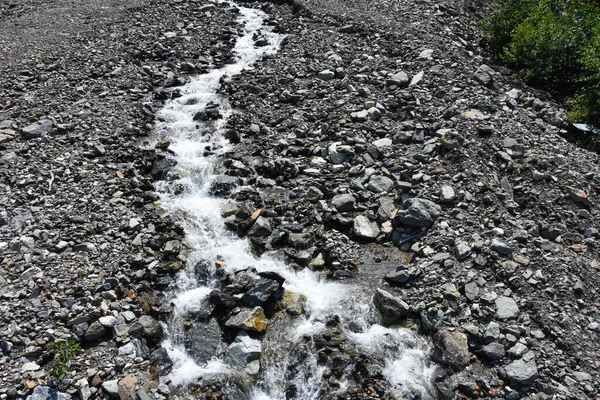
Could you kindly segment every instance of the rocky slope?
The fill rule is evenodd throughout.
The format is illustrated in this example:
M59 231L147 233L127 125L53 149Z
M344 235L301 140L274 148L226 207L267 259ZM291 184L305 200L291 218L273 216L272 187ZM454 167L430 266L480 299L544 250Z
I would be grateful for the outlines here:
M322 271L330 279L352 280L369 287L385 324L404 323L432 339L434 360L442 366L437 381L438 397L561 398L593 398L599 391L598 320L598 195L600 191L599 158L562 140L562 110L545 95L526 87L485 57L474 29L478 10L476 2L390 1L378 2L314 0L283 5L253 3L269 12L288 36L279 53L220 87L236 111L225 129L235 148L222 162L220 195L237 200L227 214L227 226L251 240L256 255L275 250L294 266ZM178 255L186 232L156 204L152 180L167 177L166 150L141 150L158 108L191 75L228 62L239 29L234 8L201 1L71 2L57 0L40 4L1 1L0 38L0 172L0 312L0 397L9 399L56 390L74 396L168 397L173 389L156 379L170 370L159 344L163 333L156 320L167 320L170 308L166 300L173 273L184 267L185 254ZM345 339L332 322L330 335L319 344L323 352L340 355L323 361L336 376L345 376L354 385L338 396L336 379L323 376L324 398L394 398L378 372L349 353L340 368ZM55 344L73 338L85 349L70 360L68 375L53 379ZM224 324L238 303L216 295L211 297ZM242 296L253 288L225 275L222 290ZM275 293L266 315L273 318L286 302ZM250 189L234 191L231 183L249 185ZM219 387L197 390L198 397Z

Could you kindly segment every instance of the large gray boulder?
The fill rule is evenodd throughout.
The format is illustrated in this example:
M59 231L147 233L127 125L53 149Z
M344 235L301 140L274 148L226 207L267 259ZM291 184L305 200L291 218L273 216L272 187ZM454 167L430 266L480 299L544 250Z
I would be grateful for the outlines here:
M394 220L397 225L402 224L415 227L431 227L441 214L442 211L439 205L429 200L417 198L412 198L403 202L402 209L398 211L397 215Z
M197 363L204 363L211 359L216 353L222 341L222 336L220 328L217 322L214 318L207 321L199 320L193 321L189 327L185 332L185 336L184 343L187 350Z
M391 324L406 316L410 309L409 305L401 299L383 290L378 288L373 297L373 303L381 315L385 324Z

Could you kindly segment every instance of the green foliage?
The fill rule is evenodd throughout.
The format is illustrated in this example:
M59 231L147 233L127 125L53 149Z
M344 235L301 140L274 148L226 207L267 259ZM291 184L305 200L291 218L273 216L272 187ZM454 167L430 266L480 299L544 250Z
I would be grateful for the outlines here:
M531 84L548 90L567 102L572 120L579 122L600 123L600 7L597 2L586 0L495 0L489 8L487 18L481 23L482 30L488 41L489 47L499 58L515 69L519 76Z
M80 344L72 339L67 340L69 341L58 341L53 344L54 351L53 366L51 373L55 377L59 378L66 374L69 371L71 359L81 350Z

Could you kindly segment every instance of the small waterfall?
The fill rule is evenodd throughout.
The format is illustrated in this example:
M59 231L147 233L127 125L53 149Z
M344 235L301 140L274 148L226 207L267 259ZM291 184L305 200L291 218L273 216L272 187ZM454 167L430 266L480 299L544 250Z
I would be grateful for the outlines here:
M380 365L383 376L391 386L423 398L434 397L433 380L435 367L428 359L429 348L426 341L405 328L388 328L378 325L369 294L355 283L331 282L309 269L295 271L272 255L266 254L259 258L252 255L248 242L225 228L220 210L227 200L209 195L209 188L214 177L214 168L220 157L232 148L221 132L231 112L227 99L217 93L221 81L252 67L262 56L276 53L283 37L270 31L264 23L267 16L261 11L228 3L240 11L239 23L243 25L244 32L235 45L236 62L197 77L181 88L181 97L167 102L157 117L155 139L170 141L171 158L177 163L173 179L156 183L163 208L182 222L190 249L186 270L179 271L172 299L174 307L172 321L167 328L168 338L163 344L174 364L169 380L176 385L196 383L201 379L220 379L235 375L250 383L246 392L247 399L286 399L286 387L293 383L296 399L314 399L318 397L324 367L318 361L318 357L310 339L326 328L327 321L334 317L339 320L339 328L351 346L367 354ZM297 317L284 317L271 326L262 341L261 369L258 377L248 377L226 362L222 355L226 344L217 345L213 358L199 365L185 350L184 316L202 308L207 302L207 295L219 285L212 269L212 279L198 280L193 266L202 261L213 267L217 261L222 261L228 273L252 267L260 272L273 271L285 278L284 290L305 295L307 313ZM209 122L194 121L194 116L205 109L208 103L218 104L222 118ZM267 39L269 45L256 47L254 39L258 33ZM302 360L296 359L300 347L304 350ZM339 391L343 391L346 383L340 382Z

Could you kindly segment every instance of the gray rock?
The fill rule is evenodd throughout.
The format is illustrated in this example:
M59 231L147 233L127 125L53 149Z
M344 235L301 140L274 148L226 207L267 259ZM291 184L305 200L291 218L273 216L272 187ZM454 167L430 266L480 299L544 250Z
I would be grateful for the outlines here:
M246 292L242 297L242 301L245 305L249 307L253 307L261 305L267 301L271 295L277 291L281 287L276 281L269 279L258 279L254 284L251 289Z
M521 343L517 342L516 344L507 351L508 355L514 358L520 358L529 350L527 346Z
M455 370L460 370L469 365L470 361L470 357L468 349L468 344L466 335L457 331L442 330L437 332L433 337L433 342L434 348L432 358L434 361L447 366Z
M102 390L106 393L110 394L112 396L118 396L119 392L119 390L118 379L116 379L112 380L104 381L101 386Z
M19 276L19 280L23 282L26 282L33 277L42 271L39 267L35 266L31 267L26 270Z
M185 336L184 343L185 347L192 357L199 363L204 363L211 359L217 352L222 340L222 335L221 330L217 322L213 317L208 321L196 320L191 323L189 327L185 332Z
M318 73L318 78L325 81L329 81L334 79L335 77L335 72L330 70L323 70Z
M499 360L505 357L505 350L503 345L497 342L493 342L486 345L481 348L482 353L488 358L492 360Z
M100 322L96 321L94 322L93 322L85 332L84 336L86 340L94 340L99 338L105 335L106 333L106 329Z
M511 255L514 250L512 247L503 242L496 239L493 239L490 246L490 249L502 255Z
M367 189L375 193L387 193L392 191L394 187L394 181L386 176L380 175L373 175L368 182Z
M440 202L445 203L449 203L453 202L456 198L456 196L455 192L453 188L447 185L445 185L441 187L440 192Z
M25 399L30 400L70 400L72 396L66 393L59 392L54 389L47 386L39 385L34 388L32 393Z
M500 325L497 323L492 321L488 325L484 333L484 339L485 343L490 343L497 340L499 338L500 334Z
M163 329L161 324L152 317L148 315L143 315L138 319L137 323L142 326L144 336L148 338L155 339L161 339L163 335Z
M91 393L88 382L87 378L83 378L77 381L78 389L78 393L81 400L87 400L91 397Z
M46 119L42 119L37 122L24 127L21 131L22 136L26 139L31 139L40 137L48 133L53 133L55 129L52 121Z
M348 155L340 151L338 151L338 147L339 143L332 143L328 148L328 154L330 159L333 164L341 164L347 160L348 156Z
M340 194L333 197L332 201L332 205L340 212L348 212L354 210L356 200L354 196L350 194Z
M519 309L516 303L512 298L508 297L498 297L495 302L497 309L496 314L496 318L501 319L512 319L516 318L519 314Z
M27 236L21 236L16 238L15 238L10 241L10 250L23 254L28 253L35 247L35 239L31 237Z
M355 218L353 226L354 234L358 237L364 239L375 239L379 235L380 231L378 224L374 221L372 221L364 215L360 215Z
M211 194L228 196L241 182L240 178L234 176L222 175L217 175L211 183L210 190Z
M403 87L408 85L409 81L409 78L407 73L403 71L399 71L399 72L395 74L387 80L387 84L391 86L394 85Z
M246 236L253 237L266 237L270 236L272 232L272 228L270 224L269 219L261 216L259 216L254 223L248 232Z
M485 86L490 86L493 81L493 70L488 66L484 64L479 67L473 76L475 80Z
M464 260L470 256L472 250L470 246L466 242L462 241L457 241L455 244L455 254L458 260L460 261Z
M534 360L526 362L522 360L517 360L505 367L506 375L510 381L516 384L523 385L529 385L533 383L537 377L537 366Z
M402 300L383 290L378 288L373 296L373 303L381 315L385 324L391 324L406 316L410 309L407 303Z
M250 375L254 375L258 374L260 366L261 347L261 343L259 340L253 339L248 335L248 333L243 330L239 332L234 341L227 349L227 358L230 363L236 367L244 369L245 372Z
M351 119L358 122L366 122L369 117L369 112L366 110L362 110L360 111L359 111L351 113Z
M397 215L394 220L398 225L398 223L416 227L430 227L441 214L441 207L435 203L429 200L417 198L412 198L403 202L402 209L398 211Z

